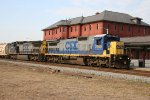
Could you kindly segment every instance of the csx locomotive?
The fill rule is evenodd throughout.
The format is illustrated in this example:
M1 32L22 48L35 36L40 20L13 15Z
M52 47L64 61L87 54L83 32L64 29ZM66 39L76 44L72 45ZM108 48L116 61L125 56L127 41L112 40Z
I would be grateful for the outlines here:
M2 47L4 48L5 46L7 50L5 50L5 55L2 55L2 53L0 53L1 57L5 57L9 58L16 59L17 55L27 55L29 60L46 61L50 62L61 63L65 61L69 62L72 61L79 62L77 61L83 62L84 65L94 66L105 67L125 68L129 68L130 66L130 60L127 55L124 54L124 43L120 41L120 38L118 37L107 34L102 34L100 35L91 36L87 37L80 37L71 39L67 39L48 41L32 41L16 42L8 44L4 44L6 45ZM0 50L0 52L2 51L4 50Z

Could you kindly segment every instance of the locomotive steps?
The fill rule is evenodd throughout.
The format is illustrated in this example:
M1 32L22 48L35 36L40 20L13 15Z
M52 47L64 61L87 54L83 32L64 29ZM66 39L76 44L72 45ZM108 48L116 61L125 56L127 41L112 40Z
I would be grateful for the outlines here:
M70 73L79 74L95 75L98 76L104 76L112 78L124 79L134 81L136 81L150 83L150 77L140 76L133 75L123 74L118 73L106 72L100 71L90 70L84 69L72 68L62 67L56 66L52 66L40 64L27 63L23 62L18 62L6 60L0 60L0 62L12 63L13 64L18 65L22 65L34 67L39 67L48 68L55 71L60 72Z

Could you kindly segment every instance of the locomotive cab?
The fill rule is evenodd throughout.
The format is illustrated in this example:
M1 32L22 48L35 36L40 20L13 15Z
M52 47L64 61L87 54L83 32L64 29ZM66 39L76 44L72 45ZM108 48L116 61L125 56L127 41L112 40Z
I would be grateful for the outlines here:
M105 58L107 57L109 62L106 62L110 64L108 65L109 67L124 68L129 68L130 66L130 60L127 55L124 54L124 42L120 41L120 38L119 37L106 34L101 34L103 35L98 35L94 37L93 53L96 54L100 55L101 57L105 57Z
M107 35L105 38L105 42L107 45L106 46L108 53L109 51L110 59L110 65L111 67L122 68L129 68L130 66L130 58L128 58L128 56L124 54L124 42L120 41L120 38L116 36Z

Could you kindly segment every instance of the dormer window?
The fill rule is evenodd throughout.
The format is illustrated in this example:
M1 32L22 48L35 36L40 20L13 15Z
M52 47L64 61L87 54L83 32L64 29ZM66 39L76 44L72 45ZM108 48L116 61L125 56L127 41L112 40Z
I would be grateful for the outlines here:
M143 19L136 17L132 19L131 20L136 24L141 24L141 20Z

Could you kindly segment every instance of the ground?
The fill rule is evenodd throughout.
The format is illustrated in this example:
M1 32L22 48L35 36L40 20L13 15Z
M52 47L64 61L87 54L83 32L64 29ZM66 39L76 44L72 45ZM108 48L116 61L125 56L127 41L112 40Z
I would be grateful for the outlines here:
M150 84L143 83L124 80L118 79L111 79L107 77L90 76L84 75L78 75L67 73L63 73L59 72L51 71L45 68L45 69L26 66L10 64L8 63L0 63L0 100L150 100Z

